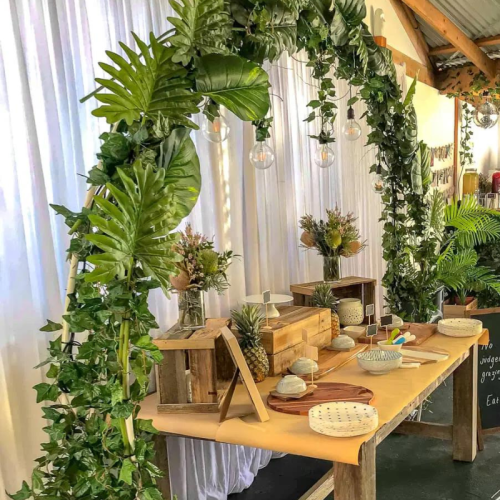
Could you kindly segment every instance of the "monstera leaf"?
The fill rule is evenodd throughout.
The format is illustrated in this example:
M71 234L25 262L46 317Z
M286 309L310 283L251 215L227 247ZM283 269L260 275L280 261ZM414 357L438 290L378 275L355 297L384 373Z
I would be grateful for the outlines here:
M140 120L143 114L154 119L160 114L174 124L179 124L193 128L198 128L188 117L192 114L198 112L199 96L191 91L192 82L186 78L187 72L182 66L174 63L171 58L175 52L174 48L169 48L158 42L156 38L151 34L150 38L151 50L134 34L133 35L144 59L144 63L135 52L124 44L119 43L131 62L126 61L122 56L108 51L107 55L119 68L103 63L99 65L114 79L95 79L110 93L99 93L94 97L104 104L92 112L94 116L105 117L110 124L115 123L123 119L130 125L135 120Z
M268 111L270 104L268 89L269 85L268 76L266 72L256 64L248 61L238 56L229 56L209 55L200 58L197 63L198 73L196 80L197 90L203 95L209 97L218 104L223 105L241 119L245 121L251 121L264 118Z
M177 273L174 263L181 257L172 251L172 245L177 241L177 235L170 232L176 225L176 220L172 215L175 205L169 188L165 186L165 169L160 169L155 173L151 166L144 167L138 161L134 165L135 179L128 177L121 168L117 170L127 192L122 191L111 184L107 184L107 188L116 201L117 205L100 196L94 196L95 203L110 219L97 215L89 215L90 222L103 234L87 234L86 239L105 252L91 256L86 260L95 265L95 269L90 273L85 274L85 281L106 283L116 278L124 278L125 272L135 261L139 262L145 274L159 281L167 293L169 286L169 277Z
M165 169L165 185L174 185L173 196L176 206L176 217L178 222L190 213L197 201L201 187L201 176L199 159L197 155L194 143L189 136L191 130L184 128L177 128L172 131L169 137L162 142L159 147L160 152L157 162L158 166Z
M349 40L349 33L353 27L354 28L361 24L366 16L366 11L365 0L335 0L335 10L333 19L330 28L332 39L335 45L345 45Z
M332 3L331 0L311 0L309 3L311 9L319 18L322 23L326 25L331 25L333 18L333 11L331 8Z
M168 19L176 29L176 33L167 39L175 49L172 61L183 63L185 67L198 52L202 55L213 53L227 53L226 43L231 31L229 16L224 4L224 0L171 0L170 4L179 17L169 17Z

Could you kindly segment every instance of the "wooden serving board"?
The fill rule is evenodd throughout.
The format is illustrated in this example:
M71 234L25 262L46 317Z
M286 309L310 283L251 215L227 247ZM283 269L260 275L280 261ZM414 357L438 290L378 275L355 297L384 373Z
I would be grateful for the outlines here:
M310 409L319 404L340 401L347 401L368 404L372 401L374 396L373 392L364 387L349 384L324 382L326 383L318 383L314 393L306 396L298 400L284 401L273 396L269 395L268 400L268 406L272 409L279 412L295 415L307 416Z
M317 380L321 378L335 370L340 368L352 359L355 359L357 354L366 350L370 346L366 345L357 345L353 350L346 352L333 351L326 349L319 351L319 356L317 361L319 370L313 374L314 380ZM311 380L311 374L305 375L296 375L304 380L309 381ZM292 373L290 369L288 373Z
M409 323L405 323L400 329L402 333L409 331L416 336L416 340L406 343L405 346L417 346L421 344L437 332L437 324L431 324ZM379 328L378 333L372 337L374 346L378 341L382 341L387 339L386 333L385 328ZM358 339L358 343L369 344L371 339L363 336Z

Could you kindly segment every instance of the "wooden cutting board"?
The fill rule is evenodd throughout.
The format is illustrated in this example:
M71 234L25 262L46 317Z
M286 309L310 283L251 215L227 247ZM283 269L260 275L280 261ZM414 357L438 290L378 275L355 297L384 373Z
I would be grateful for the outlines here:
M374 396L373 392L364 387L349 384L337 383L319 382L315 391L311 394L306 396L299 400L284 401L273 396L268 396L268 406L272 409L279 412L295 415L307 416L310 409L318 404L339 401L348 401L368 404L372 401Z
M346 352L339 352L326 349L319 351L318 361L317 361L319 370L314 375L314 380L317 380L337 369L339 369L352 359L355 359L357 354L366 350L370 346L364 345L356 345L356 347L350 351ZM305 375L296 375L304 380L309 381L311 380L311 374ZM290 370L289 368L289 373L293 373Z
M405 344L407 346L417 346L421 344L437 332L437 324L431 324L409 323L405 323L400 329L402 333L409 331L416 336L416 340ZM373 346L379 341L387 340L385 328L379 328L378 333L373 337ZM358 343L369 344L371 339L363 336L358 339Z

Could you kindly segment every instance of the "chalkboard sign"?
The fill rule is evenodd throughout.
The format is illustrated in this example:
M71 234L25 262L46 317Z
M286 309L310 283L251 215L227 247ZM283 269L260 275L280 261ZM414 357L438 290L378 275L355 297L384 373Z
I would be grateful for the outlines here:
M469 311L470 317L477 319L483 322L483 327L489 330L490 341L488 346L479 346L478 361L478 392L479 404L481 415L481 422L483 430L492 429L497 429L500 433L500 308L491 308L493 309L473 310Z

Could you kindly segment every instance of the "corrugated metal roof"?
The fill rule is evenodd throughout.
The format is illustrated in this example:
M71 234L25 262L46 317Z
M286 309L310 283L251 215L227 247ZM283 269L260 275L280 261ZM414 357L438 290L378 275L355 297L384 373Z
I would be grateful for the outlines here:
M479 38L500 35L500 0L431 0L429 1L462 30L467 36L473 40ZM420 27L429 46L434 47L449 45L448 41L431 27L417 15L415 15ZM454 65L464 58L460 52L455 52L457 53L435 56L436 60L440 63L446 62L450 65ZM483 51L487 52L498 53L500 45L483 47Z

